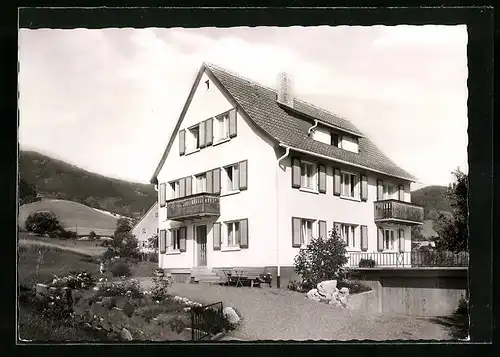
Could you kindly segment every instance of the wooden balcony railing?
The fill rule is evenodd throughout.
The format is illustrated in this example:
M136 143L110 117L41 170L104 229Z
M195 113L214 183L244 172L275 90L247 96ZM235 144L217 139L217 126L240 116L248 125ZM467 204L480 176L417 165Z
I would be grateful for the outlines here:
M216 216L220 215L220 203L219 196L215 194L205 193L201 193L185 197L167 200L167 219L178 220L207 216Z
M422 224L424 219L424 210L422 206L407 202L391 199L387 200L374 201L374 218L375 222L390 221L397 223L416 224Z

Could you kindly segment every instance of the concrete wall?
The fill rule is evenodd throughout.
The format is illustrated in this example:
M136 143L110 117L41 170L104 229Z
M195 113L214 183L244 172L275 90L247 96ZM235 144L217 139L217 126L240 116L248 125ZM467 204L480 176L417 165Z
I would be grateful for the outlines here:
M461 296L466 296L468 288L466 268L406 268L397 269L393 268L381 269L357 269L353 271L353 278L371 287L378 301L378 311L382 313L392 313L416 316L444 316L452 314L456 309Z

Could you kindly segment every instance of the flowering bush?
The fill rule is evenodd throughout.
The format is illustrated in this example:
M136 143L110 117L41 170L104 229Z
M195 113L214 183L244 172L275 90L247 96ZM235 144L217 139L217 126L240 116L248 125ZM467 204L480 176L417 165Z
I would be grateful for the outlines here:
M77 272L72 271L70 275L63 277L57 277L55 274L53 281L49 285L53 287L67 287L73 289L88 289L95 284L95 280L90 273L85 271Z
M62 292L59 292L55 294L40 294L39 297L32 300L32 307L41 314L42 317L56 321L65 321L69 319L73 316L73 303L72 299L66 297Z
M152 277L153 286L150 292L150 294L151 298L157 301L160 301L165 299L168 295L168 288L171 286L172 282L170 278Z
M132 298L139 298L144 296L139 283L136 279L131 279L118 282L110 282L104 281L97 284L98 292L97 290L96 296L126 296Z

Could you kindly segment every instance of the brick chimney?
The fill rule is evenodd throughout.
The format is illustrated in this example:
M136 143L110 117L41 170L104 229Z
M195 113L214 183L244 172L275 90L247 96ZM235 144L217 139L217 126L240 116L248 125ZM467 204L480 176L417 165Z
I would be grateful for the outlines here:
M279 73L277 77L277 100L279 103L287 106L293 108L293 100L292 81L290 76L286 73Z

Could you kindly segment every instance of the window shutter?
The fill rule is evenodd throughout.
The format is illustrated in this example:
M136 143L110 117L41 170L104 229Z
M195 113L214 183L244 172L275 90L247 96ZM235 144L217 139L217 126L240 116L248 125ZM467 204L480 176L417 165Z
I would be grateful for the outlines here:
M381 180L377 180L377 200L382 200L383 196L383 185Z
M236 136L237 134L237 124L236 109L234 109L229 112L229 137L232 138Z
M326 167L323 165L319 165L319 189L318 189L320 193L326 193Z
M301 246L300 242L301 228L301 219L299 218L292 217L292 247L296 248Z
M319 220L319 237L326 240L327 238L327 230L326 221Z
M239 164L239 189L242 190L246 190L247 188L247 184L248 172L247 168L248 168L247 160L243 161L242 160Z
M399 201L404 201L404 185L399 185Z
M179 153L180 155L184 155L185 153L185 131L184 129L179 131Z
M166 185L165 183L161 183L160 186L160 194L159 192L160 198L160 207L164 207L166 203Z
M185 182L186 190L185 188L186 192L185 195L188 196L192 195L192 182L193 180L191 176L189 176L185 178Z
M183 178L179 180L179 197L184 197L185 195L185 178Z
M160 230L159 243L159 249L161 254L164 254L166 251L166 230Z
M341 238L342 234L341 236L341 223L337 222L334 222L334 231L338 237L339 238Z
M368 183L367 176L363 175L361 177L361 200L363 201L367 201L368 197Z
M179 248L180 252L186 252L186 227L182 227L178 229L179 239Z
M205 121L201 121L199 125L199 146L200 148L204 148L206 145L206 138Z
M404 252L405 250L405 244L404 231L405 230L401 229L399 231L399 250L400 252Z
M207 171L206 174L206 183L207 193L214 193L213 190L213 171Z
M340 169L334 169L334 192L333 190L334 195L339 196L340 196L341 192L341 174Z
M297 158L293 158L292 161L292 188L300 188L301 184L301 167L300 160Z
M220 194L221 190L221 169L219 168L215 168L217 169L212 170L213 192L215 194Z
M245 249L248 248L249 244L248 246L248 219L242 219L244 220L240 220L240 247L241 249Z
M221 248L221 223L217 222L213 224L213 250L220 250Z
M213 118L210 118L205 121L206 125L205 129L206 137L205 142L206 146L208 146L212 145L213 141Z
M378 241L377 248L379 252L383 251L383 248L384 232L382 228L378 228Z
M365 252L368 250L368 228L366 225L362 225L361 228L361 250Z

